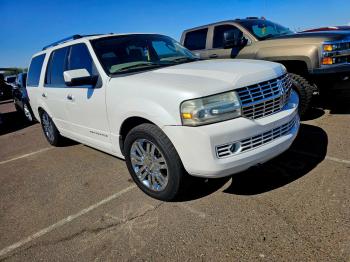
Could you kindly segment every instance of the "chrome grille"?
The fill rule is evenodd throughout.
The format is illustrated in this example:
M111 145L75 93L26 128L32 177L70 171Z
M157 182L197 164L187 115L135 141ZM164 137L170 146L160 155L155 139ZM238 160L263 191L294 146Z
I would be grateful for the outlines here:
M244 139L240 141L230 143L222 145L216 147L216 154L218 158L222 158L230 156L236 154L254 149L260 146L264 145L290 133L293 128L294 128L296 124L299 125L299 119L297 115L293 120L276 128L272 129L268 131L255 136Z
M250 86L242 88L237 89L236 91L238 94L242 104L242 115L247 118L253 119L257 119L263 117L273 114L281 110L285 105L288 101L290 95L292 82L288 74L282 76L274 79Z

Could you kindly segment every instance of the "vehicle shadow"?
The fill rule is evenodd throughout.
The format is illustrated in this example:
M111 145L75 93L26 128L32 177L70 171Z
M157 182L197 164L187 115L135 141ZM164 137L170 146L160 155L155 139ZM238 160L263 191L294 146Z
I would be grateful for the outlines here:
M32 125L35 124L35 123L26 121L23 115L16 111L12 111L12 112L1 113L0 116L0 135L2 135L17 131L23 129Z
M317 106L329 111L330 114L340 114L338 115L345 114L350 114L350 86L349 88L349 94L346 92L341 92L334 94L330 94L322 96L315 102Z
M306 114L302 119L304 121L317 119L325 114L325 110L329 110L329 114L350 114L350 81L345 81L341 83L336 83L333 88L323 88L320 95L314 96L312 102L311 107Z
M331 114L350 114L350 81L343 81L335 84L333 88L329 89L325 88L321 94L321 95L317 97L314 101L314 106L325 110L329 110Z
M206 182L204 179L194 178L184 191L177 201L189 201L201 198L211 194L223 187L226 183L230 183L228 187L223 192L228 194L243 195L256 195L280 188L304 176L318 165L326 156L328 141L328 137L324 130L318 127L305 124L302 123L298 136L289 150L276 158L256 167L254 167L246 171L225 178L215 179L210 179Z
M322 108L316 107L311 107L307 112L302 118L303 121L313 120L321 117L325 114L325 112Z
M284 186L302 177L307 174L319 164L325 158L327 151L328 137L325 131L319 127L303 124L302 123L298 136L290 149L276 158L264 164L244 172L233 175L230 186L224 190L225 193L241 195L255 195L267 192Z

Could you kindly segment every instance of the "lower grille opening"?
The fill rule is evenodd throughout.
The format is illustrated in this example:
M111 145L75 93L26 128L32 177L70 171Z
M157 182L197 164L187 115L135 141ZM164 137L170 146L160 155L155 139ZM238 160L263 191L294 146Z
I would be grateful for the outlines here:
M299 117L295 117L294 119L287 123L258 135L251 137L235 142L229 143L222 145L216 146L216 154L218 158L223 158L231 156L240 153L252 150L258 147L266 144L286 135L289 134L294 127L297 123Z

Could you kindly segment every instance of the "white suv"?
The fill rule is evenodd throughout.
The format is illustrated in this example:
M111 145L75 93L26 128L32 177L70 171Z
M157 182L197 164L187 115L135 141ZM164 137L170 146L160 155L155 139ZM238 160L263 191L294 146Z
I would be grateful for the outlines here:
M171 38L156 34L118 34L82 36L77 35L48 46L32 58L28 74L27 86L31 106L37 119L41 122L45 136L51 145L58 145L64 136L124 159L136 184L147 194L160 200L171 200L176 196L187 175L211 178L228 176L273 158L288 149L296 136L299 128L298 105L298 98L295 92L291 90L291 83L285 68L277 63L252 60L222 60L200 61L189 51Z

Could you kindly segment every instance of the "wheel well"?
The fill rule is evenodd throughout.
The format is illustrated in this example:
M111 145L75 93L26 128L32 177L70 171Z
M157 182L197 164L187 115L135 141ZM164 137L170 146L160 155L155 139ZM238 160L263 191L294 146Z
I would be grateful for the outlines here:
M307 65L304 61L294 60L290 60L286 61L275 61L282 64L286 67L288 72L293 73L295 73L299 75L304 76L308 74L308 70Z
M42 107L39 107L38 109L39 117L41 118L42 113L45 111Z
M130 131L130 130L139 125L146 123L155 124L150 121L144 118L138 117L131 117L127 119L122 123L119 134L119 143L121 151L124 155L123 148L124 150L124 142L127 135Z

